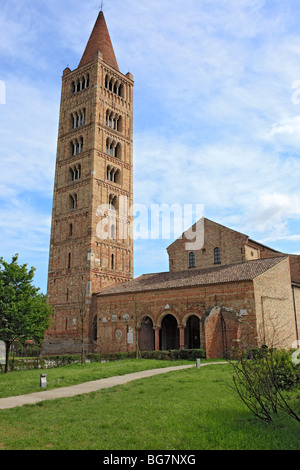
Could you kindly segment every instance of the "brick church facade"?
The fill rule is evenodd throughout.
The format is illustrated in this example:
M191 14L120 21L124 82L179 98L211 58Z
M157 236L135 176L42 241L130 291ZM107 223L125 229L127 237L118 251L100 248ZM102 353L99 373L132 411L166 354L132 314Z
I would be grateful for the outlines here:
M200 222L203 244L195 249L190 249L186 232L167 248L169 259L169 272L146 275L133 279L133 243L130 231L131 218L128 214L133 202L133 76L129 73L123 75L119 69L102 10L98 17L78 68L73 71L67 68L63 73L50 248L48 284L48 302L54 306L53 324L45 335L44 354L79 353L83 340L86 352L104 353L155 350L204 348L208 357L222 357L241 341L253 346L265 344L289 349L299 339L300 317L300 256L284 254L256 242L247 236L204 218Z

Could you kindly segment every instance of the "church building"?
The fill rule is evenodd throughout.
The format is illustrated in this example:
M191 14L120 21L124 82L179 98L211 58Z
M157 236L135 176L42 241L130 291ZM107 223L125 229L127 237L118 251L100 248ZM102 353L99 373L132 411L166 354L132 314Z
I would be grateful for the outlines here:
M133 242L130 230L132 220L128 214L133 202L133 78L130 72L123 76L119 69L104 16L101 10L78 67L72 71L67 67L63 73L54 191L48 278L48 301L54 308L52 325L46 333L43 354L79 353L83 341L86 352L103 353L204 348L207 357L224 357L234 347L243 342L249 346L267 345L289 349L299 339L300 325L300 256L281 253L252 240L246 235L204 218L199 221L203 243L192 250L186 231L168 247L169 271L133 278Z

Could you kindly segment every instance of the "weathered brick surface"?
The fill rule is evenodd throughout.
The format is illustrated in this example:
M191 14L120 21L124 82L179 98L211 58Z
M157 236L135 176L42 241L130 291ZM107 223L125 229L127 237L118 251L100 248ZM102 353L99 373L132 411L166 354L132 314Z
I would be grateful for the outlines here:
M271 260L259 260L236 265L235 270L259 263L265 266L265 271L251 270L253 279L205 284L202 278L189 276L199 285L172 286L169 281L165 283L150 283L144 290L139 288L139 280L132 281L125 287L111 287L94 296L92 302L92 316L97 319L97 339L93 344L93 349L98 352L129 351L137 348L144 349L143 343L152 343L156 349L163 349L162 334L164 318L170 315L175 319L179 332L175 339L175 333L170 326L171 348L181 347L191 348L187 333L189 318L196 316L199 320L200 346L205 349L208 357L221 357L242 343L246 348L263 344L274 345L276 340L276 347L290 348L296 337L296 327L290 276L288 256ZM127 333L130 328L133 332L133 342L128 343ZM300 308L300 295L296 291L296 304ZM147 317L146 326L143 328L143 321ZM144 283L142 275L140 283Z
M127 229L130 223L129 217L123 222L114 211L99 213L99 207L104 205L108 206L112 195L116 197L116 209L121 197L125 198L125 214L132 204L133 196L132 148L133 118L132 114L133 92L133 80L131 74L123 75L107 57L113 54L106 40L108 34L102 12L96 23L95 32L92 36L80 67L73 71L67 68L63 74L53 204L48 283L48 300L55 308L54 324L47 333L44 348L45 352L55 352L57 348L62 349L65 335L69 338L65 343L66 351L70 350L71 336L76 341L79 334L78 322L79 312L84 308L89 317L89 305L92 294L109 285L130 280L133 276L133 240L128 236L119 237L121 225ZM110 229L104 224L108 236L99 233L99 224L103 217L107 221L110 217ZM114 146L119 145L117 155L110 155L107 150L107 138ZM111 169L119 175L113 182L107 177ZM74 116L84 115L84 122L74 124ZM118 120L118 128L108 121L108 114ZM112 83L116 83L116 88L110 89L107 85L108 76ZM72 171L79 168L81 173L72 178ZM107 47L102 53L102 33ZM87 294L87 302L82 306L82 297ZM74 151L74 144L81 146L79 152ZM87 329L86 334L91 335Z
M259 343L290 349L293 343L297 338L297 329L293 299L293 294L291 284L290 264L287 258L254 280L256 304L256 317L258 337Z
M92 304L92 315L97 318L97 340L94 341L93 348L94 352L134 351L137 347L144 349L142 344L137 343L139 333L143 324L143 320L147 317L152 320L152 340L155 346L155 331L158 339L158 349L162 347L162 342L159 338L159 333L163 326L164 318L169 315L174 317L178 329L182 329L182 342L176 346L180 347L189 348L185 332L189 318L195 316L199 319L200 339L200 346L207 350L208 357L219 357L224 354L220 349L222 345L222 336L221 329L212 327L211 318L207 319L207 313L211 306L220 305L230 309L227 316L232 317L232 323L239 321L241 311L247 311L249 323L252 319L255 311L253 284L249 281L234 286L230 284L221 284L217 286L196 286L187 288L169 289L123 294L117 294L94 296ZM228 351L234 344L232 335L228 329ZM133 330L133 343L128 343L127 338L128 328ZM149 342L149 335L147 336L141 339ZM176 338L174 338L173 350L176 345ZM216 347L216 338L221 342ZM220 325L219 317L216 324ZM230 320L225 318L229 325ZM150 331L148 324L146 329ZM123 333L118 335L119 331Z
M226 265L245 261L278 256L280 253L249 239L248 236L214 222L204 217L203 225L204 233L204 245L199 249L193 249L191 244L192 240L184 234L167 248L169 259L169 265L170 271L179 271L189 269L195 269L211 267L217 264L222 265ZM189 265L189 253L195 252L195 266L191 268ZM220 248L220 260L215 262L214 252L215 248ZM197 229L196 225L193 225L193 233ZM200 231L202 227L200 224Z

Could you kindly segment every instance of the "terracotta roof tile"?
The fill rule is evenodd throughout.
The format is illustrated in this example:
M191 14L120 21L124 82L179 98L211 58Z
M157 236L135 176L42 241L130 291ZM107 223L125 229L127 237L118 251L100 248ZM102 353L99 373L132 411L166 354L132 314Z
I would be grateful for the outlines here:
M104 16L102 11L100 11L94 27L88 42L84 53L80 62L79 67L85 65L89 62L93 60L96 52L99 51L103 54L103 59L106 63L119 71L119 69L113 48L109 33Z
M152 274L145 274L131 281L109 287L95 295L100 296L156 290L172 289L177 288L210 285L233 282L250 281L263 273L273 267L288 256L284 255L278 257L268 258L224 266L215 267L203 269L174 272L167 272Z

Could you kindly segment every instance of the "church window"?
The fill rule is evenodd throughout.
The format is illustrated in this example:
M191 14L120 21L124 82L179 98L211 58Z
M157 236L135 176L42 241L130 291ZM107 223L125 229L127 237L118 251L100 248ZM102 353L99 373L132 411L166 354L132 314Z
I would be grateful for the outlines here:
M77 208L77 194L74 194L69 196L69 206L70 210L78 209Z
M117 82L114 78L110 78L107 74L106 76L105 79L105 88L118 96L123 97L124 93L124 87L117 79Z
M80 164L75 166L69 169L69 181L71 181L73 182L81 178L81 166Z
M111 258L111 269L114 269L114 256L112 253Z
M112 182L115 183L120 184L120 170L117 169L112 167L113 166L108 166L107 169L107 180Z
M110 194L109 197L109 206L110 210L116 210L117 208L117 196L113 195L115 194Z
M113 141L109 138L107 138L106 143L106 153L111 156L116 158L121 159L121 153L122 148L120 143L116 143L116 142L114 139Z
M220 264L221 262L221 257L220 248L218 247L217 246L214 250L214 264Z
M73 128L74 129L75 129L84 125L85 123L85 118L86 112L85 107L83 110L76 112L72 114Z
M71 89L72 93L75 94L88 88L89 86L89 74L79 78L75 81L72 82Z
M106 126L118 132L122 130L122 117L109 110L107 110L106 115Z
M189 255L189 268L194 268L196 265L195 254L194 252L190 252Z
M73 233L73 224L71 224L73 223L69 224L69 236L72 237Z
M72 155L74 156L83 152L83 139L82 137L80 138L75 140L71 142Z
M118 143L115 148L115 157L119 159L121 159L121 145L122 144Z

